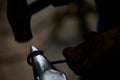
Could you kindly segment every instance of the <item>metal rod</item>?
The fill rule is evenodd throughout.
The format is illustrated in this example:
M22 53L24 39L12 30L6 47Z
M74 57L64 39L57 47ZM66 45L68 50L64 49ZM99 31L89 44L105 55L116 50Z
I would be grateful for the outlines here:
M64 60L59 60L57 61L52 61L49 63L54 64L65 63L68 61Z

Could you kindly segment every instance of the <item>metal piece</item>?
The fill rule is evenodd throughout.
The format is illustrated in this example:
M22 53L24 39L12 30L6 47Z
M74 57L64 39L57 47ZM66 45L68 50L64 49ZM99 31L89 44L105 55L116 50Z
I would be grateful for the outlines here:
M30 51L31 53L35 51L39 51L35 46L31 46L30 49Z
M33 70L34 75L34 79L37 80L67 80L67 79L64 73L60 71L57 70L49 61L43 54L42 51L38 50L35 46L31 46L30 49L31 53L29 54L36 54L37 52L37 55L32 57L31 58Z
M57 61L52 61L49 63L54 64L65 63L68 61L64 60L59 60Z

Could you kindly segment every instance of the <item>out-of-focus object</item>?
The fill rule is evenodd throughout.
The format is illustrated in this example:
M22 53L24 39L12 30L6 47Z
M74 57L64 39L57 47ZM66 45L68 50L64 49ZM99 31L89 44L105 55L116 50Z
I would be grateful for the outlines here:
M67 61L68 66L69 66L74 73L80 76L81 76L82 79L80 80L100 80L104 78L105 79L113 79L117 77L117 78L120 76L116 76L119 71L119 61L120 45L120 32L119 34L120 28L118 27L117 27L103 33L90 32L85 35L85 41L82 43L76 46L72 47L65 48L63 51L63 54Z
M34 46L31 46L31 52L28 57L27 59L29 64L32 65L34 74L34 79L37 80L67 80L67 79L64 73L60 71L57 70L49 61L43 54L43 52L39 50Z
M32 33L30 27L30 22L32 14L36 13L37 11L41 10L51 4L55 6L59 6L68 4L70 1L71 0L58 0L60 1L56 0L49 0L51 1L45 0L39 0L29 5L28 5L26 0L7 0L7 14L8 20L12 28L15 38L16 41L21 42L25 42L31 40L32 36Z
M30 40L32 37L32 35L30 27L30 20L31 16L28 10L28 6L26 0L7 0L7 14L8 20L12 28L15 38L16 41L20 42L24 42Z

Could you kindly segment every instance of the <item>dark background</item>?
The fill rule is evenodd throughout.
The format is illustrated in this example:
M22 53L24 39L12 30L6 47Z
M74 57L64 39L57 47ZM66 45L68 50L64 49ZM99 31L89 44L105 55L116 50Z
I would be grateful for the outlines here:
M33 34L33 38L31 41L24 43L19 43L14 40L14 38L13 33L6 16L6 1L8 0L0 0L0 80L34 80L32 71L32 67L28 65L26 59L28 55L30 52L30 45L34 45L40 49L44 51L44 54L50 61L64 59L63 55L62 54L62 50L67 47L77 45L77 44L82 42L83 40L82 35L78 33L82 31L80 28L78 32L78 23L80 23L80 21L78 21L78 17L75 15L69 16L63 19L62 20L60 24L62 25L60 27L59 25L59 21L57 22L55 18L61 15L63 15L68 11L72 12L72 14L76 13L76 7L74 4L70 4L66 6L56 8L51 5L41 11L38 12L33 15L32 14L31 23L31 27ZM55 65L57 69L62 71L65 72L68 78L68 80L77 80L78 78L68 67L64 62L63 64L59 64ZM96 23L97 15L95 12L91 12L86 15L86 19L88 23L90 31L91 30L96 31ZM95 6L93 0L87 0L87 1L93 8L94 10ZM29 4L33 1L36 1L34 0L27 0ZM57 34L57 37L56 37L52 34ZM67 15L68 14L64 15L67 16ZM53 32L55 31L56 33Z

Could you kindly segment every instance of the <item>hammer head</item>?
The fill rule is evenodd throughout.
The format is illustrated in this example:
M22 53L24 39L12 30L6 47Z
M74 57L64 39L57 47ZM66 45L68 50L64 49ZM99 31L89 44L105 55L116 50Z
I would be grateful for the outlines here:
M26 0L7 0L7 16L9 23L12 28L15 38L16 41L21 42L25 42L31 39L32 37L32 33L30 27L30 20L31 16L29 12L28 7Z

